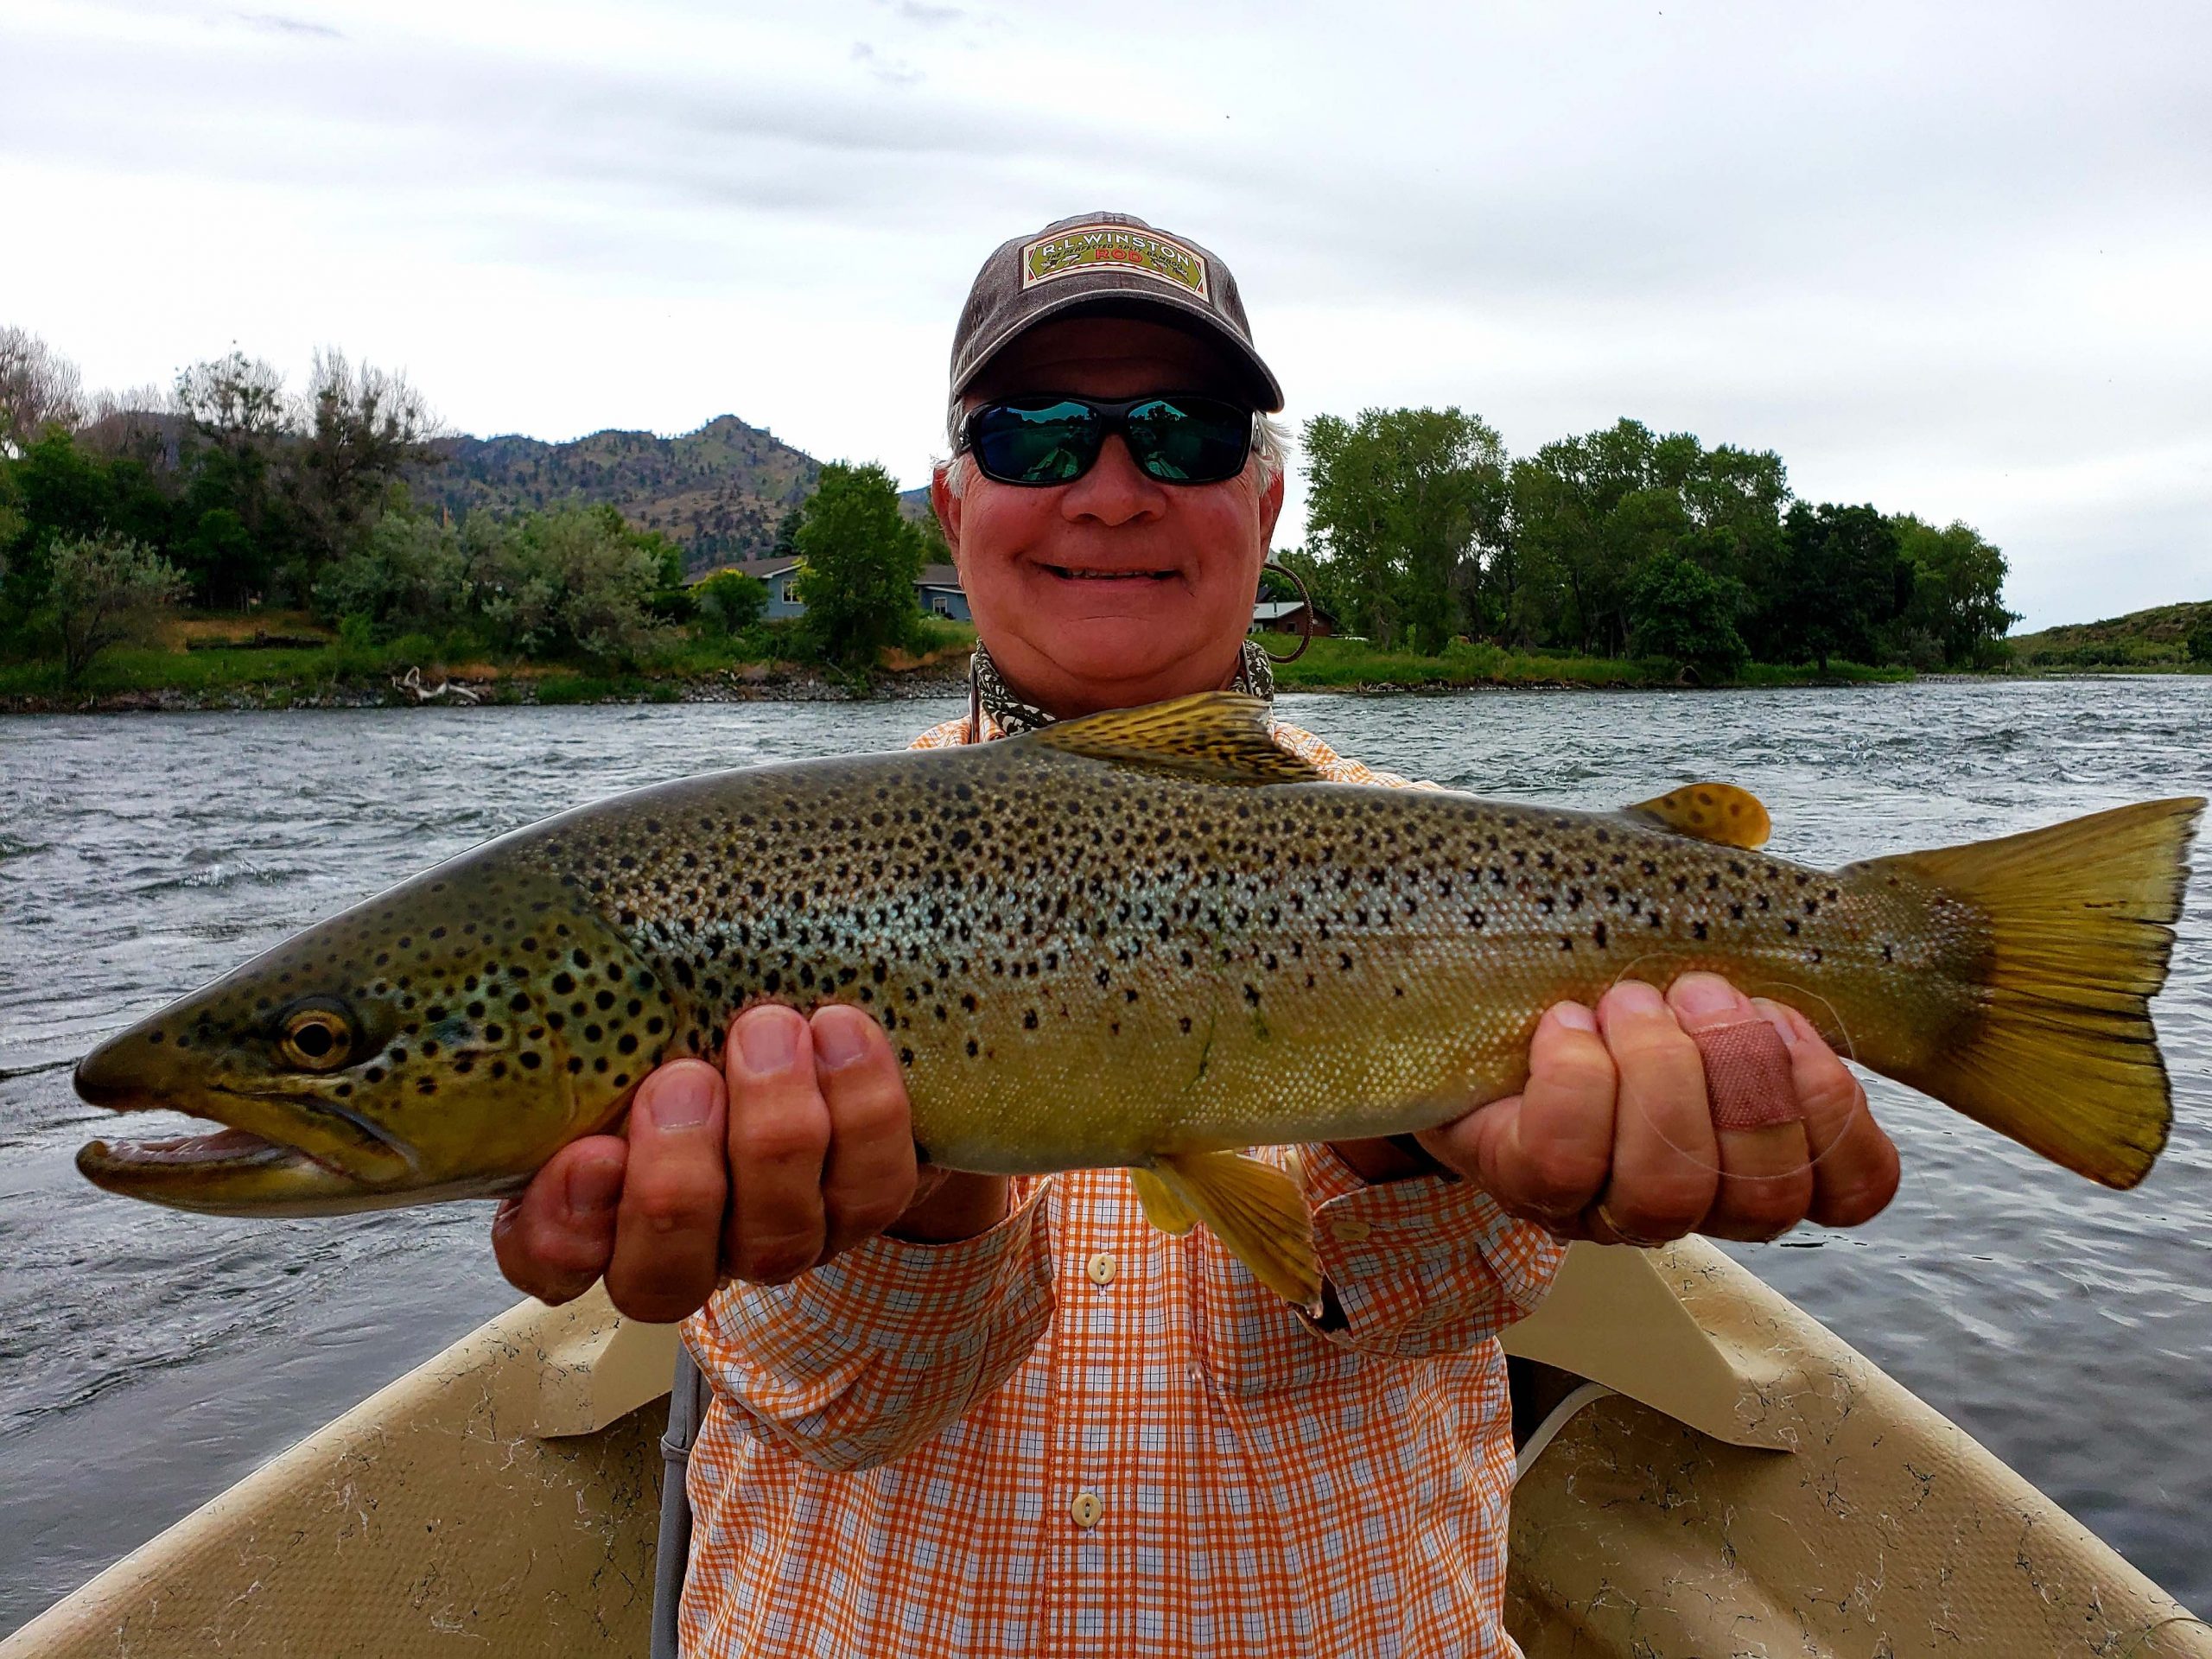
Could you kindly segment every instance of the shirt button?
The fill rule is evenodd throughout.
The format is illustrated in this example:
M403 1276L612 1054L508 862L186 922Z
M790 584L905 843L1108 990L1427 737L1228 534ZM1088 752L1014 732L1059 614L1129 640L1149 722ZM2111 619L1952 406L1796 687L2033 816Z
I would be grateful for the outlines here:
M1371 1234L1372 1225L1365 1221L1347 1219L1332 1222L1330 1226L1331 1236L1338 1241L1348 1243L1356 1243L1366 1240Z
M1087 1265L1087 1275L1095 1284L1103 1287L1110 1283L1116 1276L1117 1270L1116 1258L1111 1253L1102 1251L1092 1255Z
M1071 1517L1078 1527L1087 1530L1095 1527L1102 1517L1103 1507L1102 1501L1094 1492L1083 1491L1071 1501L1070 1507Z

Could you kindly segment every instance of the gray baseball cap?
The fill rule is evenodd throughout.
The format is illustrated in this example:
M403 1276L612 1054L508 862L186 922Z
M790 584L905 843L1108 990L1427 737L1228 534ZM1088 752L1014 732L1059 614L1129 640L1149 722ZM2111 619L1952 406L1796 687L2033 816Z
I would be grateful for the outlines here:
M1168 322L1219 342L1244 376L1255 408L1273 413L1284 406L1280 385L1255 347L1234 277L1218 257L1187 238L1157 230L1133 215L1099 211L1067 218L1001 244L984 263L975 281L959 319L951 356L951 395L957 399L970 388L992 358L1024 331L1049 319L1086 315L1130 315Z

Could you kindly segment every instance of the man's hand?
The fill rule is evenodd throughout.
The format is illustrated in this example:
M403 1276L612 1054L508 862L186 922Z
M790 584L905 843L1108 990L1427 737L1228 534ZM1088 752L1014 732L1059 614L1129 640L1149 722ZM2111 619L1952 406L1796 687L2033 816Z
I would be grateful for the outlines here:
M722 1072L696 1058L664 1064L640 1085L624 1135L588 1136L562 1149L521 1194L503 1203L493 1223L494 1248L503 1274L518 1288L555 1305L575 1298L603 1275L616 1308L640 1321L672 1322L701 1307L722 1278L782 1283L883 1231L924 1242L944 1242L984 1231L1007 1212L1004 1179L918 1169L903 1075L880 1026L859 1009L832 1004L807 1017L789 1007L763 1004L733 1021Z
M1895 1147L1870 1116L1862 1086L1802 1015L1777 1003L1748 999L1714 975L1694 973L1676 981L1666 995L1639 982L1619 982L1592 1009L1565 1002L1547 1012L1532 1042L1529 1079L1522 1095L1494 1103L1419 1139L1432 1155L1489 1191L1507 1210L1563 1236L1649 1246L1694 1232L1737 1240L1770 1240L1808 1217L1823 1225L1859 1225L1881 1211L1897 1192L1900 1169ZM1739 1130L1715 1128L1696 1033L1761 1017L1771 1023L1787 1045L1789 1080L1804 1121Z

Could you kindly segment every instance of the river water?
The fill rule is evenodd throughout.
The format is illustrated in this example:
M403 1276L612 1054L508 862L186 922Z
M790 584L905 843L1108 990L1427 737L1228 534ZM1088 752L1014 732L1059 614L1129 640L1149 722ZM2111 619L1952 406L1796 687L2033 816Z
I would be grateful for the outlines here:
M257 1222L187 1217L99 1195L74 1176L72 1152L108 1122L70 1093L67 1066L98 1038L304 925L481 839L611 791L725 766L893 746L953 705L879 702L0 719L0 1634L321 1423L514 1300L493 1268L480 1203L321 1221ZM2172 981L2158 1007L2178 1109L2171 1147L2137 1192L2105 1192L1896 1086L1874 1080L1874 1107L1904 1148L1904 1185L1888 1213L1855 1233L1811 1230L1734 1253L2013 1465L2200 1614L2212 1615L2212 849L2202 842ZM2212 791L2212 677L1697 694L1483 693L1378 698L1285 698L1283 712L1375 764L1487 793L1605 808L1701 776L1747 785L1773 809L1777 852L1817 863L1995 835L2149 796Z

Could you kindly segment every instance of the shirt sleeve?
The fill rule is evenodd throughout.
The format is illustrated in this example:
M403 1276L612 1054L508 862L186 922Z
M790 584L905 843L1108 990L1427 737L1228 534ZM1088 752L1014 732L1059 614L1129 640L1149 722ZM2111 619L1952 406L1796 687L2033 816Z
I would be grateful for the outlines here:
M877 1236L785 1286L726 1285L683 1330L695 1357L739 1425L767 1445L828 1471L860 1470L890 1461L940 1433L1001 1385L1032 1350L1050 1322L1053 1308L1052 1264L1040 1179L1016 1181L1012 1213L997 1225L970 1239L926 1245Z
M1474 1183L1431 1174L1370 1185L1324 1143L1300 1148L1325 1286L1323 1313L1313 1325L1322 1335L1344 1346L1411 1357L1463 1352L1489 1340L1535 1309L1551 1287L1567 1246L1541 1229L1508 1215L1495 1198Z

